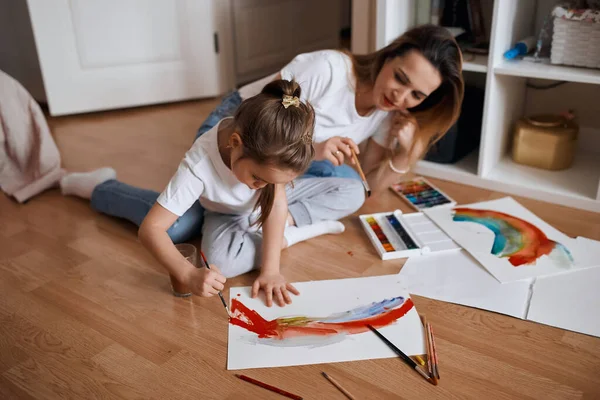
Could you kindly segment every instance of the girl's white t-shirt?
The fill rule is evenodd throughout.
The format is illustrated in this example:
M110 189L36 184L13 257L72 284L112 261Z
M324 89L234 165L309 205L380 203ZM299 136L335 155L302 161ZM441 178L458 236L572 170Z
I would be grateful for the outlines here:
M321 50L313 52L301 54L297 56L280 71L282 78L288 80L294 79L301 87L301 100L309 103L314 107L316 116L315 123L314 142L319 143L325 141L334 136L348 137L358 144L370 137L382 146L386 146L390 123L391 113L383 111L377 109L367 116L360 116L356 110L355 101L355 80L350 57L342 52L334 50ZM277 73L238 89L243 100L258 94L266 84L274 79Z
M185 155L176 172L157 200L160 205L178 216L182 216L198 199L204 209L223 214L234 214L239 215L251 213L258 199L259 192L240 182L222 160L217 141L218 131L221 122L198 138Z

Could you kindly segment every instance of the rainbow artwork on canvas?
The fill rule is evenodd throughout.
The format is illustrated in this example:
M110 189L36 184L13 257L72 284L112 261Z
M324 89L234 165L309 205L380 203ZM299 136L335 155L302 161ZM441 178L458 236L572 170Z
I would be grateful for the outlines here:
M232 300L231 309L232 315L229 320L230 324L241 327L257 335L260 343L273 346L290 347L312 345L323 345L342 340L347 335L357 334L369 331L368 324L376 328L381 328L394 323L408 313L414 306L412 299L399 296L383 300L325 317L291 316L268 320L236 299ZM322 339L334 337L330 342Z
M545 255L554 259L558 265L569 267L573 264L573 258L569 250L562 244L549 239L544 232L531 223L505 213L492 210L464 208L454 208L453 221L462 222L473 222L484 226L493 232L495 236L491 252L495 256L506 258L515 267L535 264L538 259Z

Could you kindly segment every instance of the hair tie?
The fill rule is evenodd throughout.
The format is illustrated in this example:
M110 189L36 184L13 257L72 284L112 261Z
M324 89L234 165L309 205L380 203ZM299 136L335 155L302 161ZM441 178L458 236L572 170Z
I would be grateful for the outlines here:
M312 144L312 138L310 134L306 133L302 135L301 140L303 144L308 145Z
M293 105L297 107L299 107L300 103L300 101L298 97L296 96L284 95L283 98L282 102L283 106L287 109L289 106Z

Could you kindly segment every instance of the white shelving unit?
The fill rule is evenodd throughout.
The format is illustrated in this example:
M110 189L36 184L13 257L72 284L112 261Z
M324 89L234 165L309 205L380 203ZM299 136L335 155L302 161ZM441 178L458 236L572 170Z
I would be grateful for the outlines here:
M477 184L477 175L479 155L477 151L474 151L456 163L454 164L443 164L424 160L419 162L417 168L417 172L424 175L433 176L442 179L453 181L459 181L471 184Z
M465 56L465 60L463 64L463 71L479 72L483 72L484 73L488 71L488 64L489 60L488 56L480 55L476 55L474 56L469 54Z
M595 84L600 84L600 70L588 69L539 63L535 63L524 61L516 61L502 60L494 69L494 73L499 74L513 76L538 78L542 79L559 80Z
M600 97L600 70L518 61L508 61L503 58L503 53L521 38L538 34L539 28L535 26L535 20L539 22L556 1L552 0L525 1L521 0L494 0L489 56L478 56L473 59L465 55L464 71L485 74L485 103L479 150L472 153L455 164L439 164L427 161L418 162L415 173L432 177L536 199L565 206L600 212L600 132L583 126L580 132L580 147L571 168L560 171L551 171L525 166L513 162L510 153L512 130L515 121L527 114L527 79L544 79L547 84L557 80L592 85L598 88L596 103ZM564 99L564 110L570 107L569 99ZM586 140L582 141L581 136L585 131Z

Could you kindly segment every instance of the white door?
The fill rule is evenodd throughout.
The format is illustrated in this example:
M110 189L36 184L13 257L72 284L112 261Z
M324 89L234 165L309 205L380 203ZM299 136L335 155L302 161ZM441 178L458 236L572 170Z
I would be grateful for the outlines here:
M220 95L233 86L233 74L228 55L221 50L231 47L222 41L230 39L230 1L216 0L27 0L50 112L54 115L68 114L143 105Z
M258 79L277 71L298 54L319 49L338 48L340 35L342 2L338 0L233 0L233 13L235 45L236 73L238 84Z

